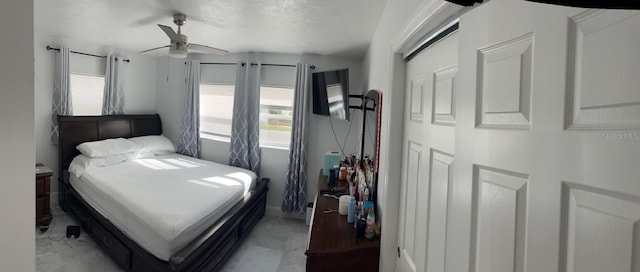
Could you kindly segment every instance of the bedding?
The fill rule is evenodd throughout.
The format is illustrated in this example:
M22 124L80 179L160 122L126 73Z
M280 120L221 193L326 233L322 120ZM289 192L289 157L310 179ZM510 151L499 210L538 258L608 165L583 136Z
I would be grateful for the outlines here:
M147 136L140 136L127 139L135 143L136 143L143 152L152 152L157 155L163 155L170 154L175 152L175 148L172 142L167 138L162 135L151 135Z
M133 152L129 153L109 156L105 157L89 157L82 154L75 157L72 161L69 167L69 172L73 174L77 177L79 177L83 174L85 170L91 168L108 166L129 160L147 158L156 156L151 152Z
M140 246L158 258L167 261L171 256L193 240L214 223L243 198L255 184L257 178L254 173L247 170L197 159L173 153L149 158L126 160L118 163L100 167L95 165L86 168L80 176L71 175L70 180L71 184L84 200Z
M126 139L122 138L116 138L112 139L109 139L97 141L86 142L81 144L76 147L78 151L85 155L89 157L105 157L129 153L138 151L139 149L138 145Z

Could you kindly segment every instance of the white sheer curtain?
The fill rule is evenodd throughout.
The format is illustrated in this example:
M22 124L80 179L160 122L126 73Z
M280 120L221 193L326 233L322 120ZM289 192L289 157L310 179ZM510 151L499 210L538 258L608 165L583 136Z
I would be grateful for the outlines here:
M184 111L182 121L182 129L177 152L191 157L200 158L201 154L201 150L199 134L200 122L199 124L200 106L199 98L200 76L200 60L192 60L187 63L186 93L184 105Z
M293 109L293 116L291 138L288 162L287 176L281 209L284 212L298 214L302 214L306 212L306 201L307 165L308 151L307 147L308 137L308 127L309 97L311 90L311 72L308 64L297 63L297 68Z
M106 59L106 65L104 81L105 81L104 88L102 112L103 115L120 115L125 114L124 82L123 81L123 59L124 58L109 54Z
M56 55L55 65L53 93L52 102L52 114L51 119L52 123L51 130L51 135L50 139L52 144L58 145L59 141L58 121L57 120L58 115L63 115L67 116L73 114L72 102L70 86L69 58L70 50L65 46L61 46L59 51Z
M261 64L253 65L249 63L244 64L240 61L236 66L236 81L233 112L231 142L229 164L230 165L248 169L259 175L260 166L259 127L260 87L260 78Z

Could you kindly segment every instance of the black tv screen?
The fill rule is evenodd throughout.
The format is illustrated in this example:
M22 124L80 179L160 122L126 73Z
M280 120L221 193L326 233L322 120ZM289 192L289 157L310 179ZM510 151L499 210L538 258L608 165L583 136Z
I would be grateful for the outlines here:
M318 72L312 74L313 102L313 113L319 115L330 116L333 118L345 120L349 120L349 94L348 69L342 69L338 70Z

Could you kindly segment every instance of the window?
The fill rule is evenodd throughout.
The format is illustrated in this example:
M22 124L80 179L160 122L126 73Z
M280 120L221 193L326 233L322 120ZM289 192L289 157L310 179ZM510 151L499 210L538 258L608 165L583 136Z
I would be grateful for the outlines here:
M291 88L273 87L269 87L261 86L260 111L260 141L261 145L267 145L271 146L284 147L288 148L290 141L292 124L293 110L294 90Z
M102 76L83 75L77 74L70 74L70 85L73 110L73 115L102 115L102 109L104 86L104 77Z
M206 84L200 84L200 132L205 134L229 138L231 134L234 95L235 91L235 85Z
M292 88L282 87L272 87L262 86L261 89L259 127L260 125L260 144L264 145L288 148L290 140L293 112L293 104L294 92ZM233 111L233 104L235 89L234 85L213 84L203 83L200 86L200 131L202 134L215 136L228 139L231 135L231 131Z

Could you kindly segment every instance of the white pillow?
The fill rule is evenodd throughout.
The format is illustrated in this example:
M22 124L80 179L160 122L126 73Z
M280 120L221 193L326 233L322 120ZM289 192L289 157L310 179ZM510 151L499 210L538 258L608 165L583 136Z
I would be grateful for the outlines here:
M144 136L129 138L128 140L137 144L142 152L152 152L157 155L164 155L172 153L175 153L175 148L173 144L169 139L164 136L160 135L152 135L148 136Z
M81 153L89 157L95 158L100 157L106 157L116 155L124 154L133 152L137 152L140 148L134 143L126 139L122 138L116 138L114 139L108 139L99 141L87 142L81 144L76 147Z
M74 158L69 166L69 172L74 174L79 177L87 170L92 168L96 168L108 166L131 160L147 158L156 156L150 152L132 152L130 153L122 154L105 157L99 157L93 158L83 155L79 155Z
M128 156L127 154L122 154L105 157L93 158L81 154L74 158L69 166L69 172L74 174L79 178L87 169L107 166L119 163L126 160Z

